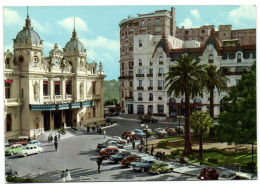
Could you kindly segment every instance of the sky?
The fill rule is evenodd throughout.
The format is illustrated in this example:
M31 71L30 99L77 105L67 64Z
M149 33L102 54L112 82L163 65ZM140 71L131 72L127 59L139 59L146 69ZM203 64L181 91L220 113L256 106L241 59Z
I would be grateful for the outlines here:
M96 6L92 5L76 6L45 6L29 6L29 15L32 22L32 26L44 42L44 56L49 56L49 51L53 48L55 43L58 43L60 49L64 48L66 44L71 38L73 29L73 20L75 17L76 23L76 29L78 38L83 44L87 50L87 61L90 62L94 61L103 63L104 72L107 76L104 80L118 79L120 72L119 68L120 53L119 22L129 16L135 17L139 14L151 13L157 10L165 9L170 11L171 7L175 7L176 25L179 27L184 26L185 28L198 27L205 25L215 25L216 30L218 30L218 25L222 25L231 24L233 29L241 29L256 28L256 7L251 5L175 5L162 5L128 6L124 5L116 6ZM4 52L8 49L12 51L13 40L24 25L27 14L27 10L26 6L3 6L3 21Z

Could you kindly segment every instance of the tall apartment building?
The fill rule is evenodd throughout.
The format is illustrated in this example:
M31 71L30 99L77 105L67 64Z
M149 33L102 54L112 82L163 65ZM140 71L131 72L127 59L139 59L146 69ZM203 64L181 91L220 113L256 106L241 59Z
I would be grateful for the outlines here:
M161 34L170 35L175 37L176 30L175 13L175 9L171 7L171 11L165 10L158 10L153 13L145 14L139 14L138 17L129 17L123 20L119 23L120 29L120 75L119 79L120 83L120 100L121 98L120 105L123 113L125 112L126 106L126 101L133 101L133 80L134 74L133 76L134 60L134 36L137 35L151 34L152 35L163 35ZM139 45L143 45L142 40L140 40Z
M37 32L33 30L29 16L27 16L26 23L22 30L17 34L13 44L13 53L8 50L4 54L4 68L5 98L4 102L5 136L7 138L16 137L20 135L34 136L42 134L45 130L57 129L65 126L96 125L105 123L104 115L103 84L104 76L102 63L99 64L99 70L96 62L88 63L86 59L87 54L84 46L77 37L77 33L74 28L71 39L67 43L63 51L55 44L48 57L43 57L43 42Z

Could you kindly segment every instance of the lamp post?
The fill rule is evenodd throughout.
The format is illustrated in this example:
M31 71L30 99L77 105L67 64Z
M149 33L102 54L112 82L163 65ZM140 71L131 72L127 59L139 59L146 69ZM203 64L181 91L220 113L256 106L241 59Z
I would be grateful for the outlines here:
M181 116L180 115L176 117L180 118L179 119L179 125L178 130L179 128L178 132L178 136L180 136L180 120Z
M148 140L147 142L148 134L148 125L146 125L146 154L148 151Z

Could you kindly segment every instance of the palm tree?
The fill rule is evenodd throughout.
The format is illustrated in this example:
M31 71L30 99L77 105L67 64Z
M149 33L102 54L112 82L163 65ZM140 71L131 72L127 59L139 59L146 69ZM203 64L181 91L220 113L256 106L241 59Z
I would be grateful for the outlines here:
M199 60L195 60L195 55L191 55L187 54L189 55L181 55L181 57L177 59L177 60L166 75L166 83L165 88L169 87L167 92L168 96L175 95L173 96L179 97L180 95L184 95L185 97L185 144L184 155L187 156L191 153L192 153L191 143L190 130L190 97L194 98L196 96L202 96L204 87L201 79L206 77L206 73L203 69L205 65L199 65Z
M221 70L222 69L217 69L217 66L213 65L208 65L206 68L207 77L205 81L205 86L207 90L210 94L210 115L213 119L214 117L214 89L217 88L218 92L219 93L227 90L227 81L229 81L229 79L224 76Z
M209 133L210 128L214 126L213 122L213 118L211 118L208 112L196 111L192 113L191 118L191 126L194 131L195 136L196 135L199 135L200 137L199 155L199 159L202 160L203 158L203 134L208 133Z

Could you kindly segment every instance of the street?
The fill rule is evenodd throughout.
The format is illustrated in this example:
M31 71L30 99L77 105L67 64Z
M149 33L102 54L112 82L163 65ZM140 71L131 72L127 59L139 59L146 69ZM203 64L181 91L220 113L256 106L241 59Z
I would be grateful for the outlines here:
M71 136L66 135L61 137L61 139L58 143L58 151L56 152L53 142L48 144L47 139L47 134L41 136L37 139L41 141L44 150L39 154L22 157L12 156L6 157L6 162L13 170L17 171L19 176L24 177L28 177L53 182L61 182L61 171L64 170L69 169L71 173L72 181L80 182L81 181L143 181L154 180L158 181L179 180L186 180L192 176L189 176L176 173L169 173L158 175L154 175L147 172L142 173L134 171L132 168L125 168L118 164L112 164L108 161L104 160L101 166L101 173L97 173L97 166L96 162L97 154L96 147L98 143L102 143L109 138L109 136L120 136L125 131L130 131L136 128L140 128L140 122L119 119L117 120L118 126L106 130L108 136L105 139L103 135L98 135L95 133L72 134L70 131L66 134L71 134ZM153 129L159 127L165 127L170 125L166 123L153 124L149 123L149 128ZM124 147L131 152L137 152L137 150L132 150L131 144Z

